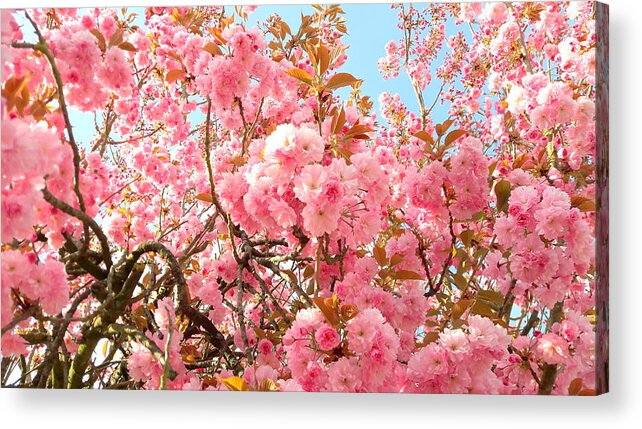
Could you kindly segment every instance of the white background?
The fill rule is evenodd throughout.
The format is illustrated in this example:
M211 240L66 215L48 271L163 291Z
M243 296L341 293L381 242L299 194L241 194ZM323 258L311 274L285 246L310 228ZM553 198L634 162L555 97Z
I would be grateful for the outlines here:
M611 276L610 281L611 393L598 397L504 397L452 395L334 394L277 394L205 392L145 392L0 390L0 424L4 427L39 427L38 423L50 428L83 426L112 428L125 426L196 427L321 427L325 429L376 427L404 428L409 426L457 428L461 427L502 429L511 428L623 428L642 427L642 333L639 328L642 324L641 240L642 208L642 142L640 138L642 122L640 80L642 76L642 2L631 0L610 0L610 108L610 173L611 199L610 204ZM7 3L3 0L2 7L71 6L137 6L154 4L149 0L30 0ZM183 5L221 3L216 1L165 0L160 4ZM306 0L294 1L273 0L274 3L302 3ZM264 0L256 0L258 4L271 2Z

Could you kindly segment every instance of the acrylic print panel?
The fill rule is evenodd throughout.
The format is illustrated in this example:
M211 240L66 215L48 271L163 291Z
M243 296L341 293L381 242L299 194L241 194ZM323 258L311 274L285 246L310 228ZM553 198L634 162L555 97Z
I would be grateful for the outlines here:
M2 387L130 389L594 395L608 390L608 8L600 3L580 2L301 5L2 10Z

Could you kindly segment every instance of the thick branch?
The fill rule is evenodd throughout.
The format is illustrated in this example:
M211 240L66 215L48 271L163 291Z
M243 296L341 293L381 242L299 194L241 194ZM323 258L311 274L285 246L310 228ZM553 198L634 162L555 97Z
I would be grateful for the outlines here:
M216 347L222 350L226 347L224 336L214 325L208 318L190 305L187 292L187 284L180 265L175 256L161 243L152 241L143 243L136 247L128 257L123 268L124 273L129 273L142 255L146 253L153 252L158 253L168 264L170 271L176 282L175 299L178 310L188 317L191 321L200 326L212 337L212 344Z
M108 270L112 264L110 248L108 242L108 240L101 228L93 218L86 213L71 206L56 197L45 187L42 191L45 200L54 207L79 220L86 226L92 229L92 230L96 235L100 243L103 258Z

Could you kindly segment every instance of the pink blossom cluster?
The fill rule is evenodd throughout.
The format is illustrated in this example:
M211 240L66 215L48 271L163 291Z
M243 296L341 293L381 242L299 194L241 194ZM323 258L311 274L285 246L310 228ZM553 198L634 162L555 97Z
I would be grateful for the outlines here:
M497 365L501 366L509 356L507 348L512 339L505 329L496 325L488 319L480 316L470 316L467 326L457 329L447 329L440 333L437 341L431 343L412 356L408 364L408 391L414 392L435 393L507 393L501 377L501 371L492 369Z
M113 16L108 14L98 17L87 14L79 21L72 22L62 27L60 31L52 32L50 42L50 49L57 58L62 80L66 83L67 96L70 102L80 110L89 111L104 107L111 97L128 97L132 93L134 85L131 66L128 61L128 53L118 46L107 47L104 52L100 49L98 39L90 30L98 32L105 40L109 40L117 30L117 25Z
M333 327L327 324L318 310L299 312L295 321L284 337L283 343L293 382L286 384L291 390L348 392L383 391L394 389L390 383L398 384L400 369L396 360L400 342L394 330L377 309L371 308L360 312L356 317L349 321L341 334ZM344 348L348 355L328 363L325 358L327 352L339 347L342 342L346 344Z
M317 237L341 231L347 233L359 242L367 242L377 227L377 214L385 194L374 190L379 189L384 192L387 181L377 160L367 153L358 153L351 156L349 165L342 159L326 160L326 144L323 136L306 124L296 127L290 124L279 125L264 141L256 141L256 146L249 149L261 154L256 163L248 163L235 172L223 173L216 186L224 190L221 194L222 203L236 221L245 225L251 231L270 231L274 234L295 225L302 226L310 236ZM370 189L364 195L359 189ZM354 224L360 224L367 228L357 228Z
M193 63L186 64L187 70L195 76L195 85L199 92L211 98L214 112L227 128L239 128L244 121L250 121L260 114L265 116L272 115L283 118L293 111L295 99L295 89L290 78L283 73L284 67L261 54L266 45L262 35L257 28L245 32L242 26L236 25L226 28L222 35L226 42L230 51L229 55L213 56L202 50ZM261 111L261 104L265 104L265 110Z
M45 9L28 12L45 40L54 64L31 42L24 12L2 13L3 94L2 113L2 326L12 326L2 337L3 357L32 353L36 363L63 352L70 362L89 362L74 388L89 378L96 384L143 388L366 392L568 394L571 383L589 392L595 388L595 236L596 232L595 25L592 2L520 4L395 5L401 37L388 42L378 66L385 80L408 74L417 101L389 92L374 95L380 115L357 79L342 68L348 56L342 13L335 5L317 8L300 34L291 22L290 33L274 19L255 27L248 25L252 7L147 8L143 18L109 9ZM94 114L96 131L90 139L77 131L77 112ZM90 331L110 345L101 365L99 345L88 340ZM347 98L331 87L332 78L350 92ZM551 386L542 381L551 367L556 371ZM46 376L40 386L54 386L58 379ZM47 337L47 342L29 346L27 339ZM132 295L120 300L126 280ZM54 341L57 325L65 331Z
M573 275L584 276L593 262L594 254L594 240L589 226L577 208L572 208L568 194L553 187L545 186L538 188L531 186L521 186L514 189L510 196L508 214L498 217L495 228L497 241L503 248L511 251L507 265L498 252L491 255L488 271L493 277L506 279L498 284L505 291L512 277L516 282L514 287L518 291L531 290L544 305L551 306L556 302L562 300L567 291L568 285L573 283ZM563 247L554 244L561 241L567 244Z
M60 138L55 129L48 128L44 123L31 123L19 118L3 118L2 127L2 242L8 242L15 238L30 238L34 232L33 226L36 222L36 213L35 209L42 197L41 190L45 185L45 176L59 176L65 153L69 150L61 144Z
M12 309L12 303L16 295L40 305L43 311L50 315L57 315L67 305L70 292L64 265L60 262L52 258L45 261L37 261L37 256L33 253L22 253L18 251L9 250L2 253L1 277L2 281L1 289L2 307L2 326L6 325L11 321ZM3 352L21 354L26 352L25 342L20 336L8 331L2 338L2 346Z

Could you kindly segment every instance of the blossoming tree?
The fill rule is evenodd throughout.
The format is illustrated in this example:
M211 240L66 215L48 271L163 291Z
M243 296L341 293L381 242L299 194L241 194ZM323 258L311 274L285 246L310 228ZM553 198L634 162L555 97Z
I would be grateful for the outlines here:
M407 74L418 102L410 105L394 94L379 94L380 118L357 77L341 69L349 51L343 40L349 26L339 6L317 6L297 24L274 15L257 28L248 24L252 7L147 8L141 17L125 9L46 9L2 12L2 386L93 388L539 394L596 394L596 265L594 244L596 235L596 5L591 2L397 5L390 16L398 21L399 39L388 42L378 67L384 78ZM93 139L78 139L77 113L93 115ZM440 119L432 110L438 102L448 114ZM447 36L446 22L457 30Z

